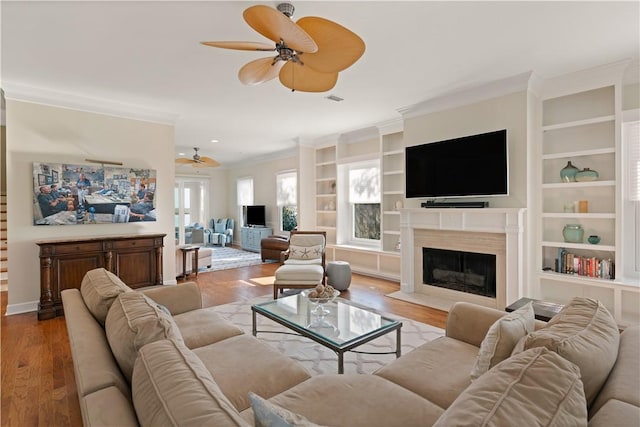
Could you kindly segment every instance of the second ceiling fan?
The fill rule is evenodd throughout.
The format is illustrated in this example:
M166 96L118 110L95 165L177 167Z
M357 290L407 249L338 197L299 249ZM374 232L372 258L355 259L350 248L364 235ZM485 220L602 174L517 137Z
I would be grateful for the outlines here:
M326 92L335 86L339 72L349 67L361 57L365 50L365 43L359 36L339 24L320 17L304 17L295 22L290 19L295 8L289 3L278 4L278 9L263 5L250 6L243 13L244 19L254 30L273 41L276 45L260 42L234 41L209 41L201 43L207 46L230 49L254 51L275 51L277 55L251 61L243 66L238 73L240 81L246 85L256 85L278 77L282 84L293 91L316 92Z

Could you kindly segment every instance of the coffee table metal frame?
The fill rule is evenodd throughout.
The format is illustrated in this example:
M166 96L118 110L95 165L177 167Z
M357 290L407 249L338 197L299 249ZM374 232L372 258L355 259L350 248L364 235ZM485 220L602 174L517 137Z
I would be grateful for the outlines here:
M295 295L263 303L252 305L252 332L255 337L258 332L265 333L278 333L304 336L330 349L336 353L338 357L338 374L344 374L344 353L349 352L365 354L395 354L398 359L401 355L401 334L402 322L384 316L373 309L360 305L348 300L338 298L331 304L335 307L338 302L361 309L365 311L377 314L391 323L351 339L341 344L337 344L329 338L314 332L304 326L289 320L271 312L265 308L286 298L305 298L299 295ZM377 338L396 330L396 347L395 351L383 352L367 352L353 350L356 348ZM257 313L295 332L295 333L267 330L257 330L256 314Z

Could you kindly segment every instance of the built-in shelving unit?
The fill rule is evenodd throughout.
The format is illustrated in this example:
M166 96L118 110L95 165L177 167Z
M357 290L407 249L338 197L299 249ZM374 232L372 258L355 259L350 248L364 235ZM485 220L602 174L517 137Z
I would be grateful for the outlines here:
M404 144L402 132L386 134L381 136L382 168L383 191L382 198L383 219L382 250L400 254L400 210L403 206L404 202Z
M549 81L542 99L542 144L539 156L541 174L538 223L538 296L542 299L564 303L574 296L584 296L599 299L610 309L620 324L637 322L637 310L628 310L628 303L640 304L640 287L627 285L618 277L621 271L620 188L621 74L612 69L608 78L601 69L593 75L565 76ZM555 272L560 249L582 259L597 260L595 266L601 265L599 260L616 263L616 278L601 278ZM599 172L598 180L585 182L563 182L560 172L569 161L580 170L587 168ZM563 229L566 224L580 224L584 230L584 242L570 243L564 241ZM578 212L577 201L587 201L587 212ZM587 238L591 235L598 235L601 239L598 244L589 244Z
M336 212L337 196L337 166L336 145L316 149L316 225L319 230L326 231L327 241L328 245L335 244L336 240L336 224L337 216Z

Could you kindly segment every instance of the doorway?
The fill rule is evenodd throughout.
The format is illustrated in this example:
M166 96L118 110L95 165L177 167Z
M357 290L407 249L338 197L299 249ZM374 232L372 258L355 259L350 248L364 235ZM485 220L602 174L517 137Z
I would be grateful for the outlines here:
M190 242L190 230L195 226L199 226L204 228L208 228L209 209L209 179L194 177L176 177L174 189L174 217L175 239L176 245L183 245Z

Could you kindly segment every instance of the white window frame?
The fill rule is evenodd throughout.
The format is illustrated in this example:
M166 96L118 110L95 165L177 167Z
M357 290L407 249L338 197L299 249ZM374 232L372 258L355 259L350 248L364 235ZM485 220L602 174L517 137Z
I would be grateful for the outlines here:
M298 178L296 170L289 170L276 173L276 203L278 208L279 224L279 231L283 233L290 232L284 230L284 215L283 211L285 207L290 207L292 206L296 208L296 221L298 221L297 198ZM290 185L293 184L293 187L292 191L284 191L289 187L288 189L291 190Z
M199 223L204 227L208 227L209 209L209 185L210 181L208 178L189 176L176 176L174 184L174 226L178 228L178 238L176 244L181 245L185 243L185 227L193 223L192 218L197 218ZM190 193L187 200L186 193ZM198 189L200 194L196 194Z
M236 191L237 207L238 215L240 226L246 226L246 219L245 214L243 210L243 206L248 205L254 205L254 181L253 177L241 177L237 179Z
M361 203L376 203L380 206L381 214L382 214L381 162L379 158L365 160L338 165L338 182L340 189L338 193L338 219L337 223L338 229L337 233L338 239L338 244L341 244L358 247L365 249L380 250L382 246L382 217L380 223L380 240L358 238L355 237L354 204L351 199L350 171L355 169L372 168L377 168L378 188L378 192L377 199L365 201Z
M621 226L624 231L622 235L622 259L624 267L622 273L624 280L640 284L640 188L639 184L640 178L640 109L624 111L622 130L623 164L623 178L624 182L622 194L622 222Z

